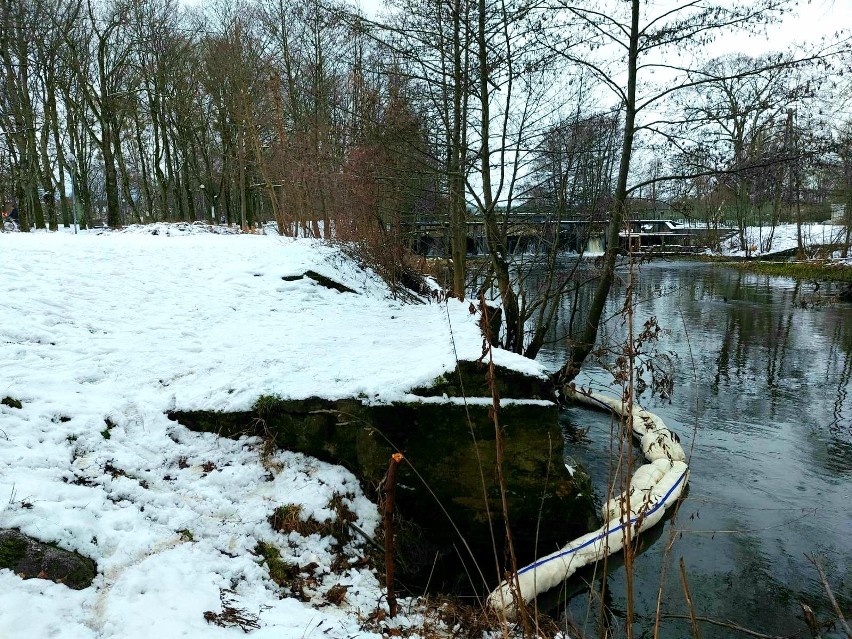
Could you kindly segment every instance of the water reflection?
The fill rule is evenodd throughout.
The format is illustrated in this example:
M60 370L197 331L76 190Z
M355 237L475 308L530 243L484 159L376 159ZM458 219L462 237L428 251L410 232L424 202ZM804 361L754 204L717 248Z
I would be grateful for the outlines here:
M637 285L637 326L653 315L670 332L657 347L670 352L676 364L674 397L671 402L643 393L641 403L660 414L689 447L689 433L695 432L690 493L675 524L678 537L668 561L684 556L697 614L730 620L761 632L781 634L806 632L798 601L824 612L824 597L815 571L804 557L805 551L822 556L844 608L852 604L852 432L852 324L849 304L825 303L826 287L694 263L642 265ZM564 415L567 424L590 429L588 439L571 445L570 454L586 464L597 486L605 487L609 465L609 417L571 408ZM655 543L637 562L639 625L646 632L655 609L665 543ZM627 331L619 312L623 302L616 292L608 310L611 319L601 332L601 344L618 345ZM670 567L665 582L667 611L676 614L686 613L677 568ZM606 387L610 381L602 366L592 366L579 381ZM610 578L614 608L623 608L623 574L616 570ZM687 622L668 620L661 637L679 637L691 634ZM565 350L556 342L544 356L557 366ZM706 638L729 636L731 631L708 626L702 629ZM579 599L569 603L569 614L577 618L588 606ZM564 324L553 335L558 339L567 332Z

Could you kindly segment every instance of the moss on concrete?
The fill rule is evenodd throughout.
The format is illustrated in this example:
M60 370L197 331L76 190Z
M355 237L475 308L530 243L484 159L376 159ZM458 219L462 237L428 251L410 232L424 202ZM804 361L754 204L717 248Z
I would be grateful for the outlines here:
M408 461L399 467L396 504L402 519L423 532L411 537L411 543L444 550L449 572L460 565L453 549L469 546L480 565L493 565L492 532L500 554L504 548L500 493L496 473L495 430L489 404L427 401L394 403L389 405L365 405L358 399L332 401L315 398L293 401L264 396L255 405L255 411L227 414L211 412L172 412L169 416L192 429L229 436L260 435L281 448L297 451L349 468L358 477L369 496L376 498L375 489L386 473L390 454L400 451ZM521 563L534 559L534 553L549 552L595 526L591 493L580 489L565 468L556 405L504 404L497 418L504 441L503 473L506 478L507 499L517 553ZM414 573L421 569L429 576L435 556L433 551L420 553L416 547L408 554L424 556L424 565L411 567ZM406 577L417 582L416 573Z
M5 396L0 400L0 404L7 406L11 408L22 409L22 402L16 399L9 396Z
M423 396L475 397L490 396L491 392L486 380L487 366L484 362L472 361L459 361L456 369L435 379L430 386L412 389L413 394ZM550 380L531 376L495 365L495 384L498 395L502 398L551 400L555 398L553 385Z
M92 560L72 551L60 548L54 544L31 538L15 529L0 530L0 568L8 568L25 579L42 578L64 584L73 589L83 589L91 584L97 572L96 564Z
M14 536L10 536L5 538L0 538L0 568L15 570L19 562L26 556L28 544L26 540L20 537Z

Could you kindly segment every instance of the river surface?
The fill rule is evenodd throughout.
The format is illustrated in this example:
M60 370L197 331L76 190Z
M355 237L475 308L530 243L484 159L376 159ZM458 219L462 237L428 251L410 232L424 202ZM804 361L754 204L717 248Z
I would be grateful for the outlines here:
M673 369L674 387L670 398L652 397L650 385L638 398L641 404L661 416L691 454L689 493L678 513L648 538L635 566L636 637L651 637L658 590L664 573L663 613L687 615L679 565L682 557L696 615L733 622L768 635L809 636L799 602L809 604L821 619L832 617L817 572L804 553L817 556L847 617L852 616L852 342L852 305L831 302L828 287L697 263L661 263L639 266L635 326L653 315L667 332L657 343L658 362ZM561 416L570 440L565 453L586 467L599 494L605 492L609 473L611 417L574 407ZM589 637L600 636L599 600L582 593L559 605L558 615L572 620ZM626 585L623 567L611 570L606 598L615 637L623 636ZM617 291L612 295L600 343L618 345L626 334L626 323L618 314L624 299ZM577 382L619 394L604 366L587 364ZM692 637L688 620L664 619L660 638ZM703 638L743 636L731 629L700 623ZM564 350L557 342L540 356L555 365L562 361ZM664 551L670 538L675 540L668 554Z

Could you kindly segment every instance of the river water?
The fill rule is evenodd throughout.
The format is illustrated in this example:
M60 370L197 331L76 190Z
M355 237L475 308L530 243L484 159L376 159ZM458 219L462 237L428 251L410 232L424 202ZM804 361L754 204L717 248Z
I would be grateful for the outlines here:
M636 637L651 636L661 574L665 572L663 613L687 615L679 565L682 557L696 615L733 622L764 634L809 636L799 602L811 605L819 619L832 616L817 572L804 553L815 554L824 568L842 609L852 617L852 368L852 305L831 302L828 287L693 262L658 263L638 267L636 326L653 315L667 332L657 343L658 362L672 369L675 383L670 397L652 396L650 387L639 396L640 404L660 415L691 452L689 493L676 517L666 520L665 528L651 535L635 565ZM600 495L605 491L609 473L611 417L579 408L565 410L562 418L570 440L565 453L586 467ZM570 619L590 637L600 635L599 599L582 593L561 604L557 614ZM608 578L609 589L605 597L615 637L623 636L625 601L625 570L615 567ZM617 345L625 339L626 324L618 314L624 298L615 291L599 343ZM603 366L588 364L578 382L620 394ZM688 621L664 618L660 636L670 638L693 636ZM701 623L703 638L743 636L730 629ZM558 342L540 356L556 365L565 351ZM672 534L675 541L668 554L664 550Z

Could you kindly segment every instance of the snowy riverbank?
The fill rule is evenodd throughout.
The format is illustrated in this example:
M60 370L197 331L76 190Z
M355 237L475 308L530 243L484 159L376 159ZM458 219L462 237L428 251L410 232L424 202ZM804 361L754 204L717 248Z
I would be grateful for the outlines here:
M369 402L389 402L453 369L457 359L479 358L482 340L468 302L405 304L392 299L384 283L331 247L313 241L249 235L186 234L165 226L162 233L54 234L0 234L0 396L20 400L22 407L0 406L0 528L18 528L25 534L78 552L97 561L98 574L91 588L78 591L40 579L23 580L8 570L0 570L0 637L130 638L243 636L239 624L218 625L226 603L259 625L251 637L378 636L382 628L372 613L382 606L382 586L363 562L364 542L354 538L338 549L329 536L275 532L268 519L277 507L291 504L319 522L335 517L334 501L354 512L356 526L371 532L378 521L376 510L348 471L295 453L279 452L264 460L257 439L232 440L190 431L166 418L165 410L247 410L262 393L290 399L359 397ZM300 569L304 598L283 597L255 550L259 542L276 545L283 559ZM498 351L499 363L540 375L538 364ZM310 269L355 291L344 294L301 275ZM416 626L423 620L405 604L402 617L384 624Z
M722 255L732 257L764 257L797 249L799 231L796 224L781 224L774 228L753 226L745 229L745 246L741 245L738 233L722 243ZM801 229L802 243L807 253L809 247L841 244L845 236L845 227L841 225L823 224L803 224Z

